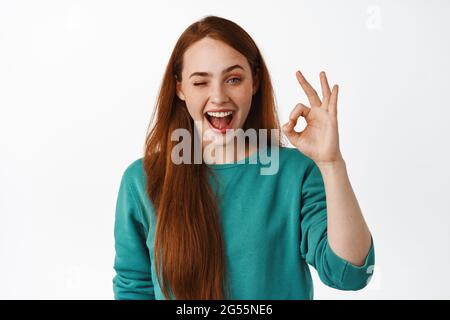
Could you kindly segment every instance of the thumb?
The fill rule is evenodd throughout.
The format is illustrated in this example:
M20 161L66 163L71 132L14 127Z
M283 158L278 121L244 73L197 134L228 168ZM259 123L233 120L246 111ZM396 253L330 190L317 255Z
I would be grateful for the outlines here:
M300 132L296 132L294 129L296 123L295 121L290 119L287 123L282 126L282 130L290 142L294 145L295 145L302 133Z
M302 132L296 132L294 129L298 119L300 116L306 119L309 113L310 109L301 103L298 103L292 111L290 115L289 120L287 123L282 126L282 129L285 134L290 141L290 142L294 144L294 141L299 140L297 139L301 136Z

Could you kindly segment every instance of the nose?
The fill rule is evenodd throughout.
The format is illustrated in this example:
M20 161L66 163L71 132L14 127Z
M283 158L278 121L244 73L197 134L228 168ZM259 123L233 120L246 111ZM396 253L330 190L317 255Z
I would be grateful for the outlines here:
M223 87L222 84L218 83L216 84L211 86L211 95L210 95L212 103L220 105L228 102L229 100L228 94L227 93L226 88Z

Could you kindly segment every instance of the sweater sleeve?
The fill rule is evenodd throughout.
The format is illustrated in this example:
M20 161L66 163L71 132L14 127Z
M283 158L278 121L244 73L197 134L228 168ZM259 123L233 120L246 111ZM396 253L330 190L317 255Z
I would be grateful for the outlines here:
M362 266L358 266L354 265L340 257L332 250L328 242L327 233L327 221L326 198L325 190L322 176L316 164L311 160L304 177L301 195L301 212L300 216L301 222L301 242L300 249L302 257L309 264L317 270L319 277L324 284L335 289L346 290L358 290L364 288L369 282L373 274L375 260L373 240L371 236L371 246L369 251Z
M116 204L114 229L115 249L114 270L117 272L113 279L113 286L114 298L117 300L133 300L137 299L154 300L155 298L153 285L151 275L151 262L149 252L146 246L146 239L145 230L142 221L142 215L140 209L137 205L136 198L131 185L128 181L129 170L126 170L121 181Z

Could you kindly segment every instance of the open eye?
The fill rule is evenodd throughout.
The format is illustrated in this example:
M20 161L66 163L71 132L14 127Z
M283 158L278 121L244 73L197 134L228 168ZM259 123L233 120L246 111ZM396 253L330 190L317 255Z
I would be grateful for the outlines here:
M241 80L241 79L237 77L232 77L234 78L229 79L229 81L232 80L237 80L237 82L232 83L235 84L236 84L240 82Z

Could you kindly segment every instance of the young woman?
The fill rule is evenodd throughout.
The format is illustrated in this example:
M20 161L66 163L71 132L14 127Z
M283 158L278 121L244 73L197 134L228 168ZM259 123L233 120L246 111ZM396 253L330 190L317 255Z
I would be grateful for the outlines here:
M300 103L291 112L289 122L281 128L295 149L286 147L279 135L268 135L265 141L259 135L256 144L245 141L245 148L229 147L237 138L229 138L228 132L235 130L280 130L270 77L261 53L250 36L234 22L215 16L208 16L188 27L178 39L167 66L146 141L144 156L130 164L123 174L117 201L114 233L116 254L114 264L116 274L113 280L114 299L313 299L313 286L308 264L316 269L322 282L331 287L343 290L357 290L365 287L372 275L374 262L374 248L371 234L365 222L347 175L345 162L339 149L337 117L338 86L329 87L325 72L320 74L322 97L318 95L300 72L296 73L297 80L309 99L310 108ZM173 156L178 143L173 134L177 129L190 134L189 144L198 142L210 151L201 153L201 161L178 163ZM258 159L261 149L277 157L277 168L269 174L261 174L262 163ZM307 125L301 133L293 129L300 116L305 118ZM182 150L182 155L192 159L199 153Z

